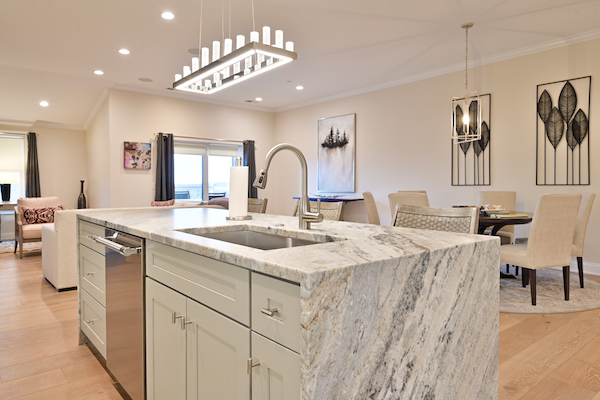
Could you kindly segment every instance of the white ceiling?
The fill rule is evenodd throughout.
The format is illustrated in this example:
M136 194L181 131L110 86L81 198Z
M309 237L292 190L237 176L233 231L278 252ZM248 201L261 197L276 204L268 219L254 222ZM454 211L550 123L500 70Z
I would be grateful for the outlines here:
M299 58L292 63L209 96L195 95L167 90L184 65L191 65L189 49L198 47L200 0L1 0L0 8L0 123L19 122L84 128L106 88L116 88L273 111L278 111L354 93L358 93L464 68L465 38L461 23L472 22L476 25L470 30L470 66L585 40L600 37L600 0L306 0L254 0L257 31L264 25L284 30L284 39L294 41ZM252 28L250 0L204 0L203 46L221 38L221 8L225 8L225 32L229 30L227 10L230 1L233 8L231 33L248 35ZM165 10L173 11L175 19L166 21L158 15ZM117 53L123 46L132 52L126 56ZM51 106L44 108L39 106L40 100L47 100ZM97 68L105 71L103 77L92 74ZM260 103L244 101L257 97L265 99ZM153 83L140 82L138 78L151 78ZM302 91L294 90L298 84L306 88Z

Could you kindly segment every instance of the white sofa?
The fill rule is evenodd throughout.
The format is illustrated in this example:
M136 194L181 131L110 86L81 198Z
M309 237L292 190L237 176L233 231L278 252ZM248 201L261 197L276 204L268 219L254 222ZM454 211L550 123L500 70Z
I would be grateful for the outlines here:
M51 283L57 291L72 289L76 288L78 279L77 264L77 214L93 213L95 211L107 211L107 209L84 209L82 210L70 210L56 211L54 219L54 223L43 224L42 231L42 266L43 274L47 281ZM167 208L180 208L184 206L176 205L169 207L153 207L110 209L113 210L125 210L129 209L136 210L144 209L153 210ZM206 208L215 208L224 209L220 206L205 205L196 205L193 207Z

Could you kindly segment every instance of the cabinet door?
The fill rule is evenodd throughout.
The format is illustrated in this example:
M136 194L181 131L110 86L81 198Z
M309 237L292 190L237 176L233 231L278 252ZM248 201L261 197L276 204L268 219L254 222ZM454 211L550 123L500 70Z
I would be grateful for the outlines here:
M248 400L250 395L250 377L247 372L247 362L250 356L250 330L238 323L217 313L202 305L188 298L186 321L192 323L186 324L187 332L188 355L187 368L187 382L188 388L187 399L222 400Z
M173 323L173 312L178 316L185 316L186 308L186 298L180 294L146 277L146 336L147 392L147 400L174 400L186 398L186 331L182 329L181 317Z
M252 368L252 400L293 400L300 399L300 358L298 354L258 334L252 332L252 355L253 363L260 362L258 366Z

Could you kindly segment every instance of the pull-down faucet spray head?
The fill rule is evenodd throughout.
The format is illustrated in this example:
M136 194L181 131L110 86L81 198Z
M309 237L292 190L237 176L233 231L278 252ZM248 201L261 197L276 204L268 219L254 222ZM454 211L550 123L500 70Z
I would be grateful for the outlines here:
M265 169L261 169L258 175L253 184L253 186L259 189L265 189L267 181L267 172Z

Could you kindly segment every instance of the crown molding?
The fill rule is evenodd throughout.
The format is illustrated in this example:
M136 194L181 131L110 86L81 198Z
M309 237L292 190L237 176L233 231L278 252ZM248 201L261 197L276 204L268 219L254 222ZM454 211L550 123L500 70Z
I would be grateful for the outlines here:
M421 73L397 80L378 85L374 85L355 90L305 102L277 108L273 111L276 113L304 107L312 105L376 91L406 84L452 73L464 70L464 63L452 65ZM600 29L599 29L567 37L557 39L539 44L509 51L500 54L484 57L477 60L469 60L472 68L478 67L533 54L600 38Z
M251 105L249 104L241 104L208 98L208 95L197 95L177 90L169 90L165 91L132 87L121 85L113 85L111 89L116 89L125 91L134 92L164 97L168 97L198 102L218 105L237 108L247 109L271 113L275 113L275 109Z
M107 98L109 93L109 89L104 89L93 108L85 122L83 126L86 131L89 127Z

